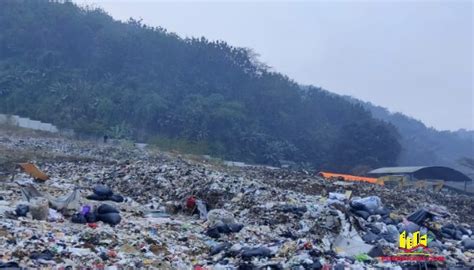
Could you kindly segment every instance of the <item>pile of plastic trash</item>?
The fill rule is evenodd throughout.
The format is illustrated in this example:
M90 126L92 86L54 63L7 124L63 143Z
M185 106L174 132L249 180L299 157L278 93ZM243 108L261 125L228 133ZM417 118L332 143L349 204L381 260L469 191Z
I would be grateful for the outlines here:
M0 146L16 151L36 149L44 157L54 155L51 159L33 160L49 177L48 181L36 182L27 174L17 170L13 180L9 172L5 172L0 193L0 267L17 268L64 267L104 269L124 268L193 269L304 269L389 268L394 269L411 266L441 267L456 266L474 267L473 198L450 191L435 192L412 190L394 190L365 183L329 182L305 171L291 171L260 167L230 167L201 160L191 159L127 145L108 145L57 138L17 138L5 137L0 139ZM385 261L381 258L394 256L400 253L399 244L400 235L404 231L410 233L419 232L427 237L428 253L443 257L444 261Z

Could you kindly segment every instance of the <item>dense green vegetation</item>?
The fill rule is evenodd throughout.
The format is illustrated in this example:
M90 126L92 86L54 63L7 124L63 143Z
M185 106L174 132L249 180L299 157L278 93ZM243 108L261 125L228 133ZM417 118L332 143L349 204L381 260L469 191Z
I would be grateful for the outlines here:
M257 60L248 49L232 47L224 42L212 42L205 39L183 39L161 28L150 27L132 19L125 23L114 20L102 10L80 8L71 3L55 3L43 1L0 1L0 112L15 114L49 122L81 132L101 135L105 133L117 137L127 137L142 141L176 141L197 144L200 151L228 159L270 164L278 164L280 160L289 160L323 169L346 171L358 165L374 167L394 164L400 151L395 128L381 121L375 120L360 106L321 89L313 87L302 87L285 76L271 71Z
M391 113L385 108L378 106L349 97L344 97L348 100L356 104L360 104L365 108L370 111L375 118L385 121L395 126L400 134L399 139L402 149L397 163L402 166L442 165L455 168L474 178L474 168L466 165L472 160L474 153L474 131L461 130L455 131L439 131L428 127L420 121L409 117L400 113Z

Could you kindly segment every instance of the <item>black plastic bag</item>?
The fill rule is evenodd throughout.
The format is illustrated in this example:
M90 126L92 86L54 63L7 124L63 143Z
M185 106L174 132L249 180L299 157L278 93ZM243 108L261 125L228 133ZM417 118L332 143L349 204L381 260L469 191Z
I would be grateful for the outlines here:
M85 216L87 223L94 223L98 221L96 214L92 212L90 212L85 215Z
M206 236L207 235L212 238L215 238L216 239L220 237L220 235L219 231L217 227L211 227L213 228L209 228L206 232Z
M16 207L15 212L17 216L22 216L22 217L26 216L29 211L29 206L24 204L21 204Z
M381 246L377 245L375 246L366 254L373 258L380 257L385 255Z
M249 259L253 257L271 257L272 255L272 254L271 250L265 247L258 247L254 248L244 248L241 254L242 258L245 259Z
M92 194L85 197L90 200L103 201L109 200L109 196L104 196L98 195L94 193L95 194Z
M407 220L412 221L412 222L421 226L426 221L424 220L430 219L434 216L433 214L429 212L424 209L420 209L418 210L407 217Z
M93 192L97 195L105 197L109 197L113 195L113 191L109 188L107 186L101 185L97 185L93 188Z
M80 214L81 213L78 213L74 214L71 218L71 222L79 224L86 224L87 222L87 221L84 215Z
M122 202L124 201L124 197L120 195L116 194L115 194L111 196L110 195L109 200L116 202Z
M366 220L367 220L370 215L370 213L366 211L362 210L358 210L354 212L357 216L361 217Z
M243 229L244 225L242 224L234 223L230 223L232 224L227 224L231 231L231 232L236 233Z
M54 254L50 251L49 250L45 250L40 253L38 252L33 252L30 256L31 259L36 260L40 259L45 260L52 260L54 258Z
M222 243L220 243L212 247L210 251L210 255L212 256L217 254L231 247L232 245L230 243L226 242Z
M118 210L114 207L108 204L102 204L98 207L97 212L98 214L102 214L115 213L119 213L119 210Z
M9 270L16 269L22 269L19 266L19 264L15 262L0 262L0 268L5 269L11 269Z
M381 236L378 235L369 231L364 236L363 234L362 238L366 243L370 243L371 244L375 243L381 239Z
M113 226L118 224L121 222L121 218L120 214L116 213L106 213L104 214L99 214L97 215L97 219L105 223Z

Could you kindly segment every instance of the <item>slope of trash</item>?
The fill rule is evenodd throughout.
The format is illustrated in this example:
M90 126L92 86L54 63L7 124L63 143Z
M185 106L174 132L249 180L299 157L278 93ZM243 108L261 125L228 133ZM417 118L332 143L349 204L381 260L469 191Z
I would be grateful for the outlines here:
M27 172L17 168L13 177L12 170L4 168L0 173L2 188L0 192L0 241L1 267L22 268L55 267L88 267L96 269L133 268L182 269L305 269L388 268L395 269L410 266L438 267L457 266L468 268L474 266L474 227L473 198L445 190L438 193L416 189L396 190L365 183L327 181L310 172L246 167L230 167L212 163L205 159L193 158L120 144L115 145L76 141L60 138L13 136L0 133L0 149L12 155L28 152L30 159L21 162L32 162L50 178L44 181L33 180ZM443 257L445 261L419 262L388 262L380 258L399 254L398 242L401 231L418 232L427 233L429 252Z

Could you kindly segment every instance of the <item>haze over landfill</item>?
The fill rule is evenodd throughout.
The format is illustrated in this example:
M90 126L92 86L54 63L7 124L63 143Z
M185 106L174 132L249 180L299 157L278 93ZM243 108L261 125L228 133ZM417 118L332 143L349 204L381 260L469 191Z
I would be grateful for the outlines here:
M417 119L439 130L474 129L473 64L473 1L313 1L301 2L280 1L234 2L205 2L201 1L183 2L146 1L145 2L88 1L75 1L103 8L115 18L125 20L131 17L139 19L150 26L161 26L184 37L205 37L212 40L224 40L232 45L252 48L265 63L300 83L317 85L334 92L355 97L387 108L393 112L401 112Z
M154 2L114 2L113 6L126 13L134 10L166 20L164 27L135 17L120 22L105 10L68 1L16 0L0 2L0 269L109 269L221 270L474 269L474 130L438 131L403 113L392 113L381 105L400 104L446 123L443 114L449 115L452 126L463 126L470 117L456 115L469 104L465 73L472 69L465 59L473 53L466 49L466 18L465 2L429 3L324 3L206 4L192 2L172 4L156 13ZM174 33L173 19L191 28L210 29L200 24L222 27L218 34L229 40L216 40L212 32L203 37L183 37ZM451 100L441 90L449 87L449 95L459 99L456 114ZM337 88L353 89L349 96ZM384 98L376 103L366 102L372 98ZM450 39L439 39L439 30ZM458 22L460 32L451 29ZM442 96L445 105L435 103Z

